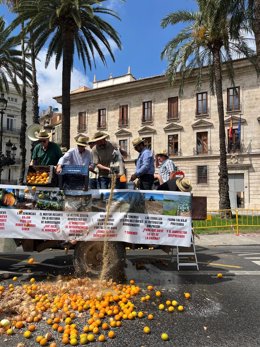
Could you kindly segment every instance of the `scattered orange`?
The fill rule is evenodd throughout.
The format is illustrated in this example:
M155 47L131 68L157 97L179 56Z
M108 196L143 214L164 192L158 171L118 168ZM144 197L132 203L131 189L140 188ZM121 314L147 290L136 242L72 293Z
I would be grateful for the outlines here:
M108 333L108 337L112 339L115 337L115 332L112 330L111 329Z

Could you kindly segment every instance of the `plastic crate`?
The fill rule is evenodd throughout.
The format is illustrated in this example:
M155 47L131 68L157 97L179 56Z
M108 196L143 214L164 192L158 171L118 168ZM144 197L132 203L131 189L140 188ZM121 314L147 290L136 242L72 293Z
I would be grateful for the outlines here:
M88 168L87 166L77 165L65 165L62 167L62 171L61 174L63 175L67 174L80 175L87 176L88 174Z
M52 166L29 166L26 170L24 178L24 184L31 186L55 186L57 183L56 175L54 171L54 166L50 165ZM42 177L43 172L44 173L48 173L47 174L48 179L47 180L43 182L43 180L37 180L37 177ZM29 177L34 177L34 179L30 180L29 181Z

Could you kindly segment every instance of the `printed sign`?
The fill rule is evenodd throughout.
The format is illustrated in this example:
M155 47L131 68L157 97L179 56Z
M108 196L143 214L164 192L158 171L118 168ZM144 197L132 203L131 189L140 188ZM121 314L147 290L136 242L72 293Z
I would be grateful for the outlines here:
M191 239L191 216L192 210L190 193L155 191L123 190L115 190L110 199L110 190L70 191L63 192L57 188L47 187L38 187L10 186L0 185L0 238L46 239L55 240L71 240L90 241L97 240L121 241L139 244L174 245L189 247Z

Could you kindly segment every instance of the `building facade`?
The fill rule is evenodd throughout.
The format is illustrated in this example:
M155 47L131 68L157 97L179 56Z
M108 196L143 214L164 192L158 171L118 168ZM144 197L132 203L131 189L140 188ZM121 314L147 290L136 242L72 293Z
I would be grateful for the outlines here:
M6 110L4 111L3 118L3 129L2 148L3 154L6 154L6 151L10 150L8 143L13 145L17 148L15 152L15 164L13 165L3 167L3 170L1 176L1 182L4 184L17 184L20 174L20 166L21 162L20 149L21 116L22 97L11 84L9 87L9 93L5 93L4 97L8 101ZM26 114L27 122L27 126L31 126L33 117L32 110L32 99L31 92L29 89L27 92L27 109ZM31 142L26 136L26 162L29 164L31 156Z
M136 80L129 71L126 75L98 82L94 80L93 88L71 94L71 145L74 146L73 139L78 132L85 132L91 137L98 130L106 131L110 136L111 140L117 141L128 154L126 162L128 177L135 171L134 162L138 155L132 146L132 140L139 136L145 139L148 145L155 153L165 148L177 167L185 172L186 177L191 178L194 196L207 196L208 209L218 209L219 137L219 125L216 96L210 93L207 69L205 68L203 83L199 91L195 89L195 79L191 78L186 80L183 94L179 97L179 84L171 86L164 75L145 78ZM234 61L235 73L235 86L230 82L224 67L223 78L223 93L225 112L225 119L228 169L231 204L233 208L258 208L260 201L260 190L259 185L260 167L260 95L259 80L254 69L246 59Z

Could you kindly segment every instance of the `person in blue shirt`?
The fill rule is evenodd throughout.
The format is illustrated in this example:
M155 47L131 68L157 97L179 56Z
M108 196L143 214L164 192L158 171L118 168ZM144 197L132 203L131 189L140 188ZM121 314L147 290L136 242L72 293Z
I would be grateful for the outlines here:
M155 166L154 165L154 157L152 151L150 150L146 147L144 142L145 140L139 137L139 138L134 139L132 142L134 148L138 153L139 151L139 155L136 162L136 172L131 176L130 181L134 181L139 178L140 190L151 190L153 185L154 179Z

